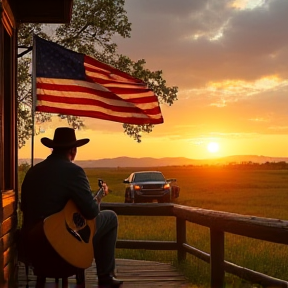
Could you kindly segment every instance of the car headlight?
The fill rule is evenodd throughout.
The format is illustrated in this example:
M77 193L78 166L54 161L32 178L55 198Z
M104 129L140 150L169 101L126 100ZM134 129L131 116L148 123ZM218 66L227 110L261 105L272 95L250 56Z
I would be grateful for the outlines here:
M164 184L163 188L165 189L169 189L170 188L170 184L168 183L166 184Z
M138 185L134 185L134 190L137 190L135 191L140 190L141 190L141 187Z

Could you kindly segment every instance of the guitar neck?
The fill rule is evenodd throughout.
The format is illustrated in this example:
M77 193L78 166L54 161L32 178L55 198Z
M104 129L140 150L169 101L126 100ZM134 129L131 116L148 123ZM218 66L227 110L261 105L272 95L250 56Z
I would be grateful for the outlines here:
M98 201L99 202L105 195L104 189L105 188L101 187L94 196L93 199Z

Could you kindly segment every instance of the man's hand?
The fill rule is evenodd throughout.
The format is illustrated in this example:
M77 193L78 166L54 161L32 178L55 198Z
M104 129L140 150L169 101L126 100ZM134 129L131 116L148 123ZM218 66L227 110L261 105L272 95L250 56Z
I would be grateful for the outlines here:
M104 181L102 185L103 190L103 194L105 194L102 196L106 196L109 192L109 190L108 186Z
M95 199L96 199L98 203L100 203L102 198L106 196L109 192L109 190L108 185L104 182L102 182L101 185L101 187L94 198Z

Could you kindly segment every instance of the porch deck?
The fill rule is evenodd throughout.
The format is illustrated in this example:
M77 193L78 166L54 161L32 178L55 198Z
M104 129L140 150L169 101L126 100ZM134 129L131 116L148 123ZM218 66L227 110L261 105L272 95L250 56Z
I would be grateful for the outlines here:
M121 288L157 288L165 287L170 288L188 288L189 284L183 275L182 275L173 267L169 264L150 261L144 261L124 259L116 259L116 273L118 278L124 281L124 283ZM28 284L26 280L25 269L25 265L19 262L18 283L18 288L35 288L36 278L30 268L29 271ZM85 270L85 288L98 288L95 262L91 267ZM62 287L61 278L58 285L56 285L54 279L47 278L45 288L58 288ZM76 284L75 276L68 278L68 284L67 288L82 288L83 286Z

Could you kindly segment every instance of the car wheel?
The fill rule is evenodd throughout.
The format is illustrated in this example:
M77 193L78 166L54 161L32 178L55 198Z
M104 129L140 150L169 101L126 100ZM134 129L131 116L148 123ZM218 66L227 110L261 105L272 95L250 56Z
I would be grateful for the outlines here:
M133 200L125 198L125 203L133 203Z
M131 199L131 193L130 188L126 188L125 193L125 203L133 203L133 199Z
M143 201L141 201L141 199L135 195L134 198L134 203L143 203Z
M170 194L166 194L166 195L162 197L162 198L158 200L158 203L170 203L171 202L170 198Z
M174 185L171 187L172 193L172 198L174 199L179 197L180 191L180 187L178 185Z

